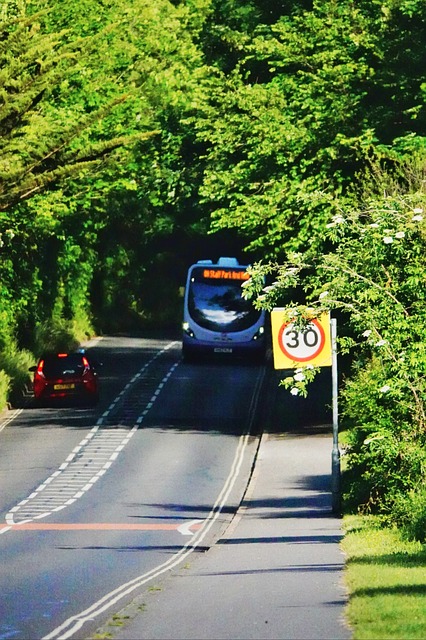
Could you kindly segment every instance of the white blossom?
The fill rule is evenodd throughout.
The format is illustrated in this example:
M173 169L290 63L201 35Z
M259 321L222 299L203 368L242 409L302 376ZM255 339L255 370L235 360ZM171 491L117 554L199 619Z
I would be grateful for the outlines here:
M423 212L423 208L419 207L417 207L413 209L413 213L416 214L422 214Z
M390 236L386 236L383 238L383 242L386 244L391 244L393 242L393 238Z
M334 215L331 222L326 225L326 228L331 228L339 224L341 224L345 222L344 218L340 215Z
M367 338L371 335L372 331L368 329L366 330L362 333L362 336Z
M423 220L423 215L419 214L417 214L412 217L412 221L417 222L419 222Z
M301 372L297 373L296 374L294 377L294 380L300 382L305 380L305 375Z
M319 298L320 300L329 295L329 292L327 291L323 291L319 296Z
M386 437L383 435L376 435L374 436L373 436L364 440L364 444L367 445L375 441L383 440Z
M395 233L395 238L401 239L405 237L405 232L403 231L399 231Z
M390 391L390 387L389 385L385 385L383 386L378 390L382 393L388 393L386 392Z
M299 389L297 387L293 387L290 391L290 392L293 396L297 396L299 393Z
M379 228L379 224L377 223L371 223L369 226L372 228Z
M382 339L377 342L375 346L380 347L380 346L384 346L387 342L387 341Z

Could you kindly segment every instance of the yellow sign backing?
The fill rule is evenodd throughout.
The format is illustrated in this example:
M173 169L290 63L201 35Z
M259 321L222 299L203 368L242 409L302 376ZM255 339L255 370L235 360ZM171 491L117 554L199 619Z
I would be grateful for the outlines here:
M308 365L321 367L332 366L332 353L330 323L330 313L324 313L319 318L314 318L302 331L294 327L294 323L284 321L284 308L276 308L271 313L272 336L273 346L274 368L279 369L301 368Z

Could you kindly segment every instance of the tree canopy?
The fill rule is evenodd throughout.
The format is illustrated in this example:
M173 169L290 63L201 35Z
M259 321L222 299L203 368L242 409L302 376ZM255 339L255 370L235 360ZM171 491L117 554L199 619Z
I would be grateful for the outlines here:
M155 0L4 0L0 10L0 393L4 405L9 382L22 378L25 359L47 344L109 330L180 324L179 290L186 268L195 259L229 254L260 263L253 272L252 291L260 305L283 304L294 310L301 301L343 312L349 333L342 345L350 351L354 370L345 389L346 418L352 434L352 466L363 479L356 499L366 505L407 513L401 495L410 490L412 505L421 499L416 479L424 480L424 394L423 275L426 135L424 44L426 40L426 3L415 0ZM267 292L256 291L257 276L274 272L275 284ZM396 478L389 492L383 479L387 473Z

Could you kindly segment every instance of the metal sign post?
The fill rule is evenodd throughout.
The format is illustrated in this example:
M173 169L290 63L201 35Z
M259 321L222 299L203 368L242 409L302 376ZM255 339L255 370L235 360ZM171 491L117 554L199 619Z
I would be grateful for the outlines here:
M332 404L333 426L332 466L332 476L331 480L332 498L332 510L334 514L339 514L341 510L341 482L340 455L338 437L338 380L337 357L337 333L336 318L330 320L331 328L332 364Z
M337 356L337 324L336 319L332 319L328 313L322 314L321 318L313 319L304 330L297 330L292 323L283 321L284 308L275 308L271 313L271 321L273 344L274 365L275 369L303 368L308 365L312 365L320 367L331 366L332 370L332 398L333 434L331 480L332 506L333 513L337 515L341 513L341 482L340 455L338 439L338 379Z

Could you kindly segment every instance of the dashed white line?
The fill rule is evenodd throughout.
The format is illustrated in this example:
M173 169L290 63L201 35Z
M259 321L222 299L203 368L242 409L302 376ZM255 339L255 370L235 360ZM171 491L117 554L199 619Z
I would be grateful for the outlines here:
M70 638L82 628L84 624L92 620L116 604L122 599L147 583L175 567L190 555L202 542L220 515L238 476L248 442L248 434L240 437L231 470L226 480L218 499L201 527L181 549L163 563L142 575L120 586L93 604L85 610L70 618L43 638L42 640L52 640L56 638L63 640Z
M73 450L56 470L26 498L10 509L6 516L6 527L0 528L0 534L4 533L9 530L9 525L16 524L15 518L20 511L26 522L47 517L52 513L69 506L91 489L99 478L103 476L124 449L147 414L154 404L165 384L179 363L179 361L173 364L159 383L150 401L136 420L132 429L99 430L102 425L124 393L130 389L152 363L163 353L177 343L171 342L153 356L141 369L123 389L97 421L95 426ZM42 514L36 513L41 510Z
M91 621L115 605L121 600L150 581L158 577L178 565L200 546L215 522L219 517L228 499L232 489L239 475L256 413L255 409L257 404L265 372L264 368L257 381L255 391L253 395L249 414L251 418L245 434L240 436L230 471L214 505L200 528L182 548L167 560L149 571L118 587L104 596L85 610L71 617L58 627L45 636L41 640L67 640L76 634L86 623ZM188 526L194 525L196 521L192 521ZM184 525L182 535L186 535Z

